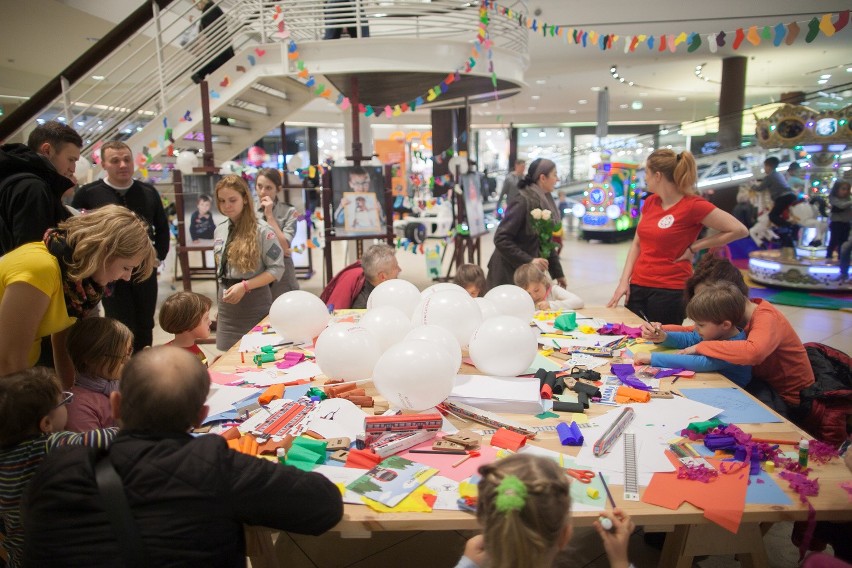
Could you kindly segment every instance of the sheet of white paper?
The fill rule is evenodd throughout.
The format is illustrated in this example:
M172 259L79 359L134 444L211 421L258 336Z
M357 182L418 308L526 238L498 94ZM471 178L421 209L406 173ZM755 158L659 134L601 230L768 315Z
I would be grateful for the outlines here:
M266 334L259 332L252 332L243 336L240 343L239 352L248 352L259 351L262 346L275 345L284 341L282 337L276 333Z
M255 393L260 389L244 387L240 387L220 385L211 385L210 393L205 404L210 408L208 414L212 416L227 411L234 411L233 404Z
M283 371L285 376L283 382L305 379L309 379L322 373L318 365L312 361L305 361Z
M345 399L334 398L321 401L306 420L305 430L312 430L326 438L347 437L354 441L356 436L364 433L364 420L367 415L360 407Z
M576 366L580 366L591 369L611 363L611 359L607 358L596 357L591 355L578 353L573 353L570 359L563 364L563 368L568 368Z
M276 399L271 402L242 423L238 427L241 433L246 433L252 431L261 424L272 414L281 409L285 402L293 402L283 399Z
M458 506L459 492L459 483L451 479L439 475L435 475L424 484L430 489L437 492L437 497L432 510L461 510Z
M368 470L364 469L319 465L313 471L323 475L335 484L341 484L345 487L366 473ZM358 504L363 505L364 503L360 495L348 490L343 493L343 503Z
M539 380L535 379L515 377L501 377L486 375L464 375L458 374L454 381L454 386L450 394L451 397L471 399L483 398L494 400L517 401L536 401L540 400L539 387Z
M587 347L595 347L604 346L620 339L625 336L610 335L586 334L578 332L572 332L564 337L557 338L551 337L538 337L539 343L549 347L553 347L554 343L561 348L576 346Z

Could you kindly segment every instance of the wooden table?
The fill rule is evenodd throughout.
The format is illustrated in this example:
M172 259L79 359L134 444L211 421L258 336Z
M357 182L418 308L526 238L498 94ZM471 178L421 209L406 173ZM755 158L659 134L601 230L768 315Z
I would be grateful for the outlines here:
M670 510L638 501L623 501L623 486L612 485L611 490L617 505L628 513L637 525L647 530L668 532L660 566L690 567L694 556L709 554L740 554L744 566L767 566L760 523L807 520L807 505L800 503L798 495L786 489L789 484L773 475L781 488L785 489L793 502L791 506L769 505L746 505L738 533L734 535L705 519L702 510L686 503L677 510ZM363 537L374 531L473 530L480 528L474 516L467 513L437 510L430 513L409 513L381 514L362 506L346 504L342 521L333 530L355 537ZM842 461L836 459L826 465L813 464L814 472L810 477L819 478L820 494L810 499L819 520L852 520L852 509L849 498L838 483L852 477ZM779 423L743 424L742 431L764 438L797 440L809 436L788 420ZM580 310L583 315L604 319L608 322L638 326L642 321L624 307L614 308L587 308ZM677 381L678 390L737 386L719 374L699 373L694 379ZM555 432L541 432L529 443L575 456L579 449L561 446ZM222 372L232 372L236 366L241 366L239 353L233 348L215 363L211 369ZM539 426L557 424L563 419L553 418L542 421L527 415L505 415L522 423ZM590 526L599 515L592 512L577 512L572 515L576 526ZM606 413L613 407L593 404L586 412L590 418ZM480 372L472 366L464 365L459 373L474 374ZM322 377L316 384L321 384L326 380ZM670 384L664 379L664 386Z

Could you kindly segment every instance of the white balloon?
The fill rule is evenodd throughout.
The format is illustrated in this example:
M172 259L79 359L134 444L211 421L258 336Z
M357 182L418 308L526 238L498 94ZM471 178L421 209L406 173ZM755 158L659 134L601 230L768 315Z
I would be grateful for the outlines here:
M243 168L238 163L232 160L229 160L222 163L219 170L220 175L225 175L236 174L240 172Z
M444 290L437 292L422 300L416 309L412 318L414 325L437 325L452 332L461 348L466 347L472 334L482 321L482 315L477 305L466 291L461 293L451 290Z
M191 151L182 151L176 156L175 165L180 172L185 175L193 173L193 169L197 166L199 161L197 155Z
M448 352L436 342L423 340L406 340L390 347L377 361L373 375L373 382L379 393L387 399L390 404L398 408L417 411L429 409L445 400L453 389L455 373Z
M359 321L359 325L369 330L379 342L382 353L392 345L401 341L413 326L409 316L398 308L391 306L381 306L367 311ZM375 289L370 296L374 295Z
M494 303L490 300L486 298L482 297L478 297L474 299L478 306L482 314L483 321L499 315L501 315Z
M316 296L306 291L295 290L284 293L275 300L270 309L269 317L272 328L280 335L286 339L296 341L311 340L322 332L328 324L330 317L327 306Z
M523 289L517 286L511 285L500 285L490 290L486 293L485 298L492 301L498 311L502 314L517 317L527 322L531 321L535 311L535 305L530 295Z
M356 380L367 379L373 374L373 370L381 354L378 340L365 328L346 323L331 324L326 330L322 332L317 340L315 350L316 363L324 374L330 378L335 378L347 380Z
M393 306L403 311L408 318L411 317L421 298L420 292L416 286L408 281L397 278L384 281L381 283L370 293L367 304L368 310L384 306Z
M413 340L417 339L431 341L439 344L445 348L450 355L453 369L457 372L461 365L462 359L462 351L454 335L446 329L436 325L423 325L414 328L405 336L405 340Z
M501 315L485 320L474 333L470 341L469 354L476 367L485 374L499 376L516 376L527 370L534 360L538 347L536 337L526 320L510 316Z
M462 287L456 284L448 282L443 282L432 285L423 290L421 294L421 299L425 299L427 298L436 292L441 291L446 291L448 290L462 292L469 295L467 291Z

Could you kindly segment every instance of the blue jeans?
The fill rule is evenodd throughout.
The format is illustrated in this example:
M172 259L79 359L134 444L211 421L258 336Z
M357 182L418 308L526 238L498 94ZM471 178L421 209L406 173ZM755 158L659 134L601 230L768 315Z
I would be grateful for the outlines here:
M852 256L852 238L849 238L840 248L839 256L840 272L840 277L843 281L848 278L848 274L850 263L850 256Z

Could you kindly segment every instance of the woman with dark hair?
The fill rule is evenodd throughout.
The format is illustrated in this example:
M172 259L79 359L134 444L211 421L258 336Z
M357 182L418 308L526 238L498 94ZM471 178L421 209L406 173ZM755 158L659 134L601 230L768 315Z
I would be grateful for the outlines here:
M267 222L274 233L283 252L283 258L285 270L281 279L271 284L272 296L273 301L282 294L294 290L299 290L299 284L296 278L295 266L292 257L291 245L296 233L299 214L294 206L284 201L283 196L283 185L280 172L272 168L263 168L258 171L255 187L260 203L258 214Z
M685 317L684 288L692 273L692 260L700 250L723 246L748 234L747 228L730 214L717 208L705 199L694 194L697 172L695 161L689 150L678 154L669 149L659 149L650 154L646 163L646 186L651 195L646 199L633 243L629 251L619 284L607 307L615 307L623 296L628 309L653 321L669 324L681 324ZM695 240L704 227L712 229L712 235Z
M551 194L558 181L555 163L547 159L537 159L530 164L527 175L518 182L519 191L517 199L511 200L505 215L494 235L495 250L488 263L487 288L490 289L503 284L514 284L514 271L523 264L532 263L542 271L547 271L563 289L567 284L557 250L553 249L548 258L540 258L539 236L533 225L532 211L539 208L546 217L558 222L560 218L559 211Z

